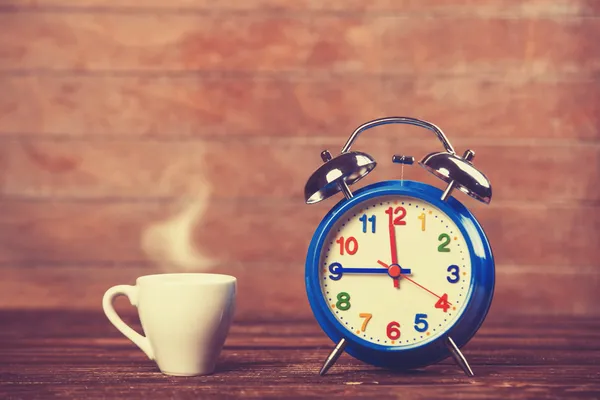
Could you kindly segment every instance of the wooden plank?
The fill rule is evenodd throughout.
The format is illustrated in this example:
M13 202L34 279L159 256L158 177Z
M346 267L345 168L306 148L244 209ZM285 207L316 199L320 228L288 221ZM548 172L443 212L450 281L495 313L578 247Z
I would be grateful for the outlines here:
M4 9L18 11L57 9L62 12L64 8L91 12L148 11L160 10L162 12L217 10L221 12L292 12L307 11L311 12L368 13L380 13L399 12L403 14L464 15L493 15L549 17L597 15L598 7L596 2L581 0L529 0L507 3L501 0L439 0L409 1L375 0L367 2L360 0L333 0L326 2L311 0L300 0L292 2L284 0L222 0L217 3L210 0L177 0L166 2L159 0L147 0L142 3L135 0L112 0L109 5L103 0L3 0Z
M1 332L0 347L3 357L0 361L2 367L0 393L5 398L45 397L154 398L298 398L396 398L401 391L403 399L450 398L472 399L491 398L537 399L544 398L596 398L600 390L597 377L600 373L597 329L598 323L592 319L567 317L523 318L506 317L489 321L463 349L476 374L474 378L465 377L457 366L450 360L417 370L405 372L376 368L343 354L329 374L321 378L317 373L332 344L312 321L270 319L263 321L249 321L233 324L224 348L219 356L216 373L208 376L184 378L162 376L154 363L112 327L100 312L71 312L61 311L0 312L0 320L7 329ZM132 326L140 329L139 322Z
M567 352L573 342L578 342L581 353L575 352L569 355L583 365L589 365L595 361L585 357L585 351L600 352L592 339L599 339L595 333L600 327L598 319L593 316L513 314L489 314L474 340L467 345L470 353L478 353L477 357L484 357L490 345L503 353L513 350L509 357L496 359L494 365L508 365L517 360L522 349L543 350L550 348L562 352ZM0 343L4 344L16 339L28 348L21 350L29 354L48 345L60 345L68 341L75 346L113 345L122 349L131 345L108 321L100 309L43 309L0 309L0 321L4 329L0 330ZM291 349L313 348L330 345L328 340L313 317L289 315L285 318L269 315L242 317L236 314L225 348L245 350L269 346ZM129 310L118 310L123 319L135 329L142 329L136 310L129 305ZM566 354L559 356L540 358L529 357L519 361L532 365L541 364L545 361L560 362ZM288 337L304 338L302 343L285 342ZM18 356L18 351L12 347L10 356ZM88 319L87 323L66 323ZM488 356L501 355L497 352L490 352ZM517 335L522 339L516 342L512 339ZM32 324L31 320L37 320L38 324ZM3 349L7 354L9 349ZM449 361L443 364L453 364Z
M344 140L333 138L316 139L300 142L284 139L248 141L207 139L170 141L128 139L116 140L51 140L45 139L3 140L0 149L0 187L0 193L6 197L33 199L172 198L191 195L207 186L214 198L304 199L304 184L321 163L319 154L325 148L338 153ZM485 145L477 138L457 140L459 152L468 147L476 151L475 165L489 177L494 189L493 203L501 201L587 202L600 202L600 188L597 184L600 161L600 146L575 145L565 149L564 145ZM391 128L381 129L384 138L375 135L359 139L353 149L365 150L379 161L377 170L358 186L384 179L400 179L402 169L389 161L393 152L411 154L417 159L441 147L432 137L415 135L413 129ZM440 182L420 167L404 168L404 178L424 181L439 187ZM587 166L587 173L582 173L583 166Z
M182 272L181 269L150 266L122 266L117 262L111 265L56 266L40 262L36 267L0 266L3 278L0 282L0 309L99 309L102 295L109 287L119 284L134 284L137 277L153 273ZM600 299L597 288L600 283L600 274L594 269L566 265L562 267L525 266L517 267L499 264L496 269L496 287L490 315L492 319L501 315L577 315L600 316L597 304ZM224 263L207 271L235 275L238 281L237 319L289 318L313 318L306 296L304 281L304 266L302 262L278 263L240 263ZM115 304L121 312L128 313L134 312L126 299L120 297Z
M320 398L363 398L396 399L391 393L402 392L402 399L408 400L433 398L456 399L509 398L521 400L547 398L574 399L597 399L599 389L595 380L588 377L597 377L598 366L580 367L572 364L563 366L527 366L498 368L494 366L482 365L478 370L484 379L477 380L478 384L461 376L456 366L431 367L425 372L396 373L369 368L369 372L365 374L365 366L352 361L350 366L340 369L335 380L318 377L318 370L322 361L322 351L316 352L271 350L265 360L254 361L258 350L226 353L233 355L224 359L224 370L211 376L184 380L163 376L148 360L130 359L136 350L119 353L126 361L113 361L111 366L89 367L78 373L68 375L67 367L82 370L83 356L67 363L44 363L44 369L26 366L18 376L27 383L21 384L11 380L0 393L10 398L47 397L84 397L146 399L155 396L163 398L242 399ZM244 379L238 379L238 372L248 370ZM106 352L114 353L114 349L101 349ZM278 378L283 373L285 378L282 383ZM99 384L99 380L111 383ZM446 377L440 383L440 376Z
M0 83L4 93L0 98L0 135L62 135L87 137L91 135L124 136L158 136L168 138L208 136L215 137L328 135L346 139L359 124L374 118L389 115L406 115L430 120L440 126L450 137L519 138L542 138L594 140L600 138L600 104L597 100L600 81L570 82L519 80L499 81L475 79L468 77L415 78L404 80L385 79L377 80L343 77L332 79L266 79L234 77L181 76L177 77L78 76L1 76Z
M183 13L174 14L38 13L19 13L0 13L0 71L32 70L123 71L172 71L191 70L264 72L344 73L400 75L409 74L457 74L469 76L487 74L537 76L541 74L590 74L600 70L600 60L595 38L600 36L600 25L593 19L544 19L460 17L444 18L393 16L387 13L379 15L310 15Z
M157 202L137 201L108 203L104 201L76 202L72 201L42 202L0 201L0 264L29 264L38 262L80 264L93 263L142 263L151 260L159 260L167 264L180 260L183 265L193 264L195 260L204 265L206 259L224 263L236 262L249 263L303 263L309 242L319 222L334 202L324 203L314 206L305 206L302 201L289 202L226 201L201 198L195 203L188 197L187 202ZM479 204L474 200L466 200L488 233L496 256L501 262L514 265L563 266L595 266L600 256L597 229L600 224L600 213L596 207L549 205L507 204L488 207ZM142 252L142 238L150 250L148 254ZM186 246L188 242L199 251L198 255ZM163 226L161 232L151 227Z

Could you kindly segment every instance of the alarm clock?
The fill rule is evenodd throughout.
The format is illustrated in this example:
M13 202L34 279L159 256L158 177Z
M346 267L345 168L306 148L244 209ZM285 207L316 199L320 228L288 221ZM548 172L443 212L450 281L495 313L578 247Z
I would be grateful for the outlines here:
M325 149L321 154L323 163L308 180L305 187L305 202L312 205L341 192L344 197L325 216L317 227L308 248L305 273L306 290L311 308L322 329L335 344L319 373L324 375L344 351L357 359L376 366L404 370L427 366L452 356L468 377L475 375L460 349L472 338L483 322L491 304L494 290L494 259L488 239L475 217L452 193L459 191L486 204L490 204L492 193L490 181L473 164L474 151L467 150L462 156L458 155L440 128L430 122L408 117L388 117L370 121L358 127L351 135L338 156L334 157ZM361 133L371 128L387 124L408 124L424 128L434 133L445 149L426 155L418 164L446 183L444 190L421 182L400 179L378 182L352 192L349 187L364 177L375 168L376 162L369 154L349 149ZM392 162L413 165L414 157L394 154Z

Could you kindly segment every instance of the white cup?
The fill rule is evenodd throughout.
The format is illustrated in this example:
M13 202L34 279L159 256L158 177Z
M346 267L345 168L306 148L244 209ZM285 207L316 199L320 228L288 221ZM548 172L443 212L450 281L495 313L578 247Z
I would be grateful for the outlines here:
M195 273L177 273L141 276L137 279L135 286L125 285L117 285L107 290L103 298L103 309L110 322L122 333L140 348L151 360L155 360L161 372L168 375L185 376L207 375L214 372L217 359L227 336L235 308L236 278L228 275ZM122 321L114 309L113 300L120 295L127 296L133 306L137 307L143 330L146 336L142 336Z

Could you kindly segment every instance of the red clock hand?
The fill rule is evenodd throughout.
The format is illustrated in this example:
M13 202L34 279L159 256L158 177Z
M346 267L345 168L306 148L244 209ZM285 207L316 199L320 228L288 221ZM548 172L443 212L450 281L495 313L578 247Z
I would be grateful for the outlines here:
M425 287L421 285L415 281L404 274L400 273L400 277L401 276L419 287L433 295L439 299L441 299L441 297ZM391 267L390 266L379 260L378 263L383 266L389 269ZM450 305L452 305L452 303L448 302L446 302Z
M390 242L391 256L392 264L398 264L398 258L396 241L395 232L395 228L393 222L393 214L390 207L389 220L389 232ZM395 288L399 288L399 278L393 278L393 283ZM389 269L389 265L387 268Z

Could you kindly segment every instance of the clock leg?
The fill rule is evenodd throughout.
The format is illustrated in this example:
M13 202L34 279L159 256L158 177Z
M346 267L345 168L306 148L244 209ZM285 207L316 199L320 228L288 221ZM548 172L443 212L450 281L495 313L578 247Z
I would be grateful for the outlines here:
M466 359L462 353L456 345L452 338L448 336L445 341L446 345L450 351L455 361L461 368L467 376L471 377L475 375L474 374Z
M332 367L343 352L346 346L347 342L345 338L342 338L327 358L319 373L322 376L327 373L328 370Z

